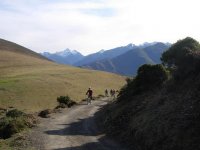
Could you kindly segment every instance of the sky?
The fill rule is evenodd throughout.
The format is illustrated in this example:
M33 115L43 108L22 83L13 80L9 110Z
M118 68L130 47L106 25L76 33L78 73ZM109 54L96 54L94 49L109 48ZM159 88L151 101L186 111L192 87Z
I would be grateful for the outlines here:
M190 36L200 41L200 21L199 17L200 13L200 0L0 0L0 38L8 40L19 44L37 52L42 52L46 51L53 52L65 50L67 48L78 51L85 55L96 52L102 49L109 49L120 46L126 45L130 43L137 44L141 44L145 42L154 42L156 41L173 43L180 39Z

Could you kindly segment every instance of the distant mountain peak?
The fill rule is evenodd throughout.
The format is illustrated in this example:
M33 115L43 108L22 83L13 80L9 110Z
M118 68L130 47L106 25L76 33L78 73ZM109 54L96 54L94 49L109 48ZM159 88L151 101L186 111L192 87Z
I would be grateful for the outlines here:
M143 48L157 44L159 42L144 42L144 43L137 45Z
M103 49L98 52L99 53L104 53L106 51Z
M126 47L131 48L133 48L137 45L130 43L129 43Z
M75 50L71 50L67 48L67 49L63 51L68 52L74 54L80 53L79 52Z
M68 49L66 49L63 51L56 52L55 54L60 56L65 57L71 55L75 55L80 54L81 55L78 51L74 50L71 50L67 48Z
M45 52L41 53L41 54L49 59L61 64L67 64L71 65L76 62L81 60L84 56L79 52L75 50L73 50L66 48L68 49L66 49L62 51L58 51L54 53Z

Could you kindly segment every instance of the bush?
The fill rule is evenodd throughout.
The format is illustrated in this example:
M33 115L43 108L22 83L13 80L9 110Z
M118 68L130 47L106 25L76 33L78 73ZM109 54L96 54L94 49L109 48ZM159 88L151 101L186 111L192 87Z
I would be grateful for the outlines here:
M10 137L14 134L19 132L26 128L28 128L32 127L36 124L36 120L35 117L26 114L16 109L14 110L12 110L7 113L6 116L0 119L0 138L1 138L5 139Z
M49 117L49 113L50 115L53 111L54 110L46 109L47 110L43 110L37 115L43 118L48 118Z
M167 51L162 54L161 60L163 64L172 70L173 76L176 80L181 80L185 78L189 75L194 73L197 71L199 71L200 59L200 44L195 40L191 38L187 37L186 39L180 40L171 46Z
M68 106L69 107L70 107L76 104L76 102L72 100L71 100L69 96L61 96L57 98L57 100L59 103L60 104L64 104Z
M147 64L143 65L138 69L137 75L135 81L136 86L142 90L146 90L147 89L161 86L163 82L167 80L168 78L168 74L169 74L167 70L161 65L160 64L156 65L152 65Z
M23 112L16 109L15 109L8 111L6 114L7 117L13 117L11 118L19 117L25 115L25 113L23 113Z
M195 40L189 37L186 38L178 41L174 44L166 51L162 54L161 59L162 63L169 67L177 66L178 67L182 65L185 61L185 57L191 52L189 51L199 51L200 46L198 42Z
M137 95L152 89L159 88L168 78L169 74L167 70L165 69L163 65L152 65L144 64L146 65L142 65L138 70L137 75L134 79L126 79L127 83L120 91L118 100L120 101L123 100L130 100L135 95Z

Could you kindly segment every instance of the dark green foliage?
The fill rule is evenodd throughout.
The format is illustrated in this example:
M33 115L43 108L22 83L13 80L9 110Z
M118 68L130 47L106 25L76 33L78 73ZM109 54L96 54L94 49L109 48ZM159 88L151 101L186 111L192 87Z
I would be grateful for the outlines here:
M124 100L128 100L132 97L129 95L136 95L146 91L148 91L152 89L159 88L168 78L168 71L161 65L152 65L144 64L146 65L142 65L138 70L138 73L136 77L133 79L127 78L127 84L120 90L119 97L119 101Z
M25 113L23 113L23 112L16 109L14 109L9 111L6 113L7 118L8 117L13 117L11 118L18 117L25 115Z
M26 114L16 109L15 109L8 112L5 117L1 118L0 119L0 138L1 138L5 139L10 137L14 134L19 132L27 128L33 127L36 123L36 121L35 117Z
M168 79L168 73L166 69L161 65L160 64L156 65L152 65L144 64L146 65L142 65L138 70L137 75L135 81L138 87L142 89L147 89L156 87L162 85L162 83Z
M127 84L121 90L117 103L113 103L106 111L104 123L106 131L111 135L126 143L131 149L144 150L195 150L200 149L200 127L200 59L199 46L198 42L189 37L176 43L168 51L163 54L162 59L163 63L171 70L172 74L171 73L172 78L167 79L167 72L163 66L154 66L144 65L138 69L138 74L135 79L127 80ZM156 78L156 76L160 76L163 78ZM178 78L181 82L177 82Z
M167 51L163 53L161 59L164 65L165 65L171 69L176 80L177 79L181 79L181 80L186 77L192 73L193 73L199 69L200 59L199 55L200 49L200 44L195 40L189 37L186 38L182 40L180 40L171 46Z
M167 51L162 54L161 61L166 65L170 67L173 66L178 66L176 67L183 65L184 61L188 54L192 51L198 51L200 47L199 43L195 40L189 37L186 38L182 40L180 40L171 46Z
M72 100L71 99L69 96L61 96L57 98L57 100L60 104L64 104L68 106L69 107L70 107L76 104L76 102Z

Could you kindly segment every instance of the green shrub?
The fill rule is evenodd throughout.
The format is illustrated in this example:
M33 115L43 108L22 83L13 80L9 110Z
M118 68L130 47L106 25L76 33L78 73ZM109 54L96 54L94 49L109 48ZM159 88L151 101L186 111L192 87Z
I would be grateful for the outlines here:
M186 38L182 40L180 40L171 46L167 51L162 54L161 60L163 64L172 70L173 76L176 80L181 80L194 73L199 72L200 66L199 68L200 62L200 44L195 40L189 37Z
M57 98L57 100L59 103L60 104L64 104L68 106L69 107L70 107L76 104L76 102L72 100L71 99L69 96L61 96Z
M185 57L191 52L189 51L199 51L200 46L198 42L195 40L189 37L186 38L178 41L174 44L166 51L162 54L161 59L162 63L169 67L177 66L178 67L182 65L185 61Z
M161 65L160 64L156 65L152 65L147 64L143 65L138 69L137 75L135 81L134 81L137 87L138 88L142 90L145 90L151 88L158 87L162 85L162 83L168 79L168 74L169 74L165 68Z
M25 129L25 128L29 128L34 126L35 123L36 125L36 119L32 115L28 115L20 111L15 109L16 110L12 110L8 112L7 112L6 116L0 119L0 138L1 138L5 139L10 137L14 134L19 132Z
M25 115L25 113L23 113L23 112L16 109L14 109L9 111L6 113L7 118L8 117L13 117L11 118L18 117Z
M152 65L144 64L146 65L142 65L138 70L138 73L136 77L133 79L127 79L127 84L121 89L118 97L118 101L131 100L134 95L137 95L152 89L158 88L168 79L169 75L168 71L164 68L164 66L159 64L157 65Z

